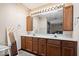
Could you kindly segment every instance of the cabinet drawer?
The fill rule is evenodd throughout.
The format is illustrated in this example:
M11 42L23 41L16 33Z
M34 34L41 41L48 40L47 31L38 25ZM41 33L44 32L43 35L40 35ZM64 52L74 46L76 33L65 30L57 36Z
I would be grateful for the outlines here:
M39 43L42 43L40 44L45 45L46 43L46 39L43 38L39 38Z
M51 39L53 40L49 39L47 40L47 44L56 45L60 46L61 42L62 41Z
M26 37L27 42L28 41L32 41L32 37Z
M67 47L73 47L77 46L77 42L75 41L62 41L62 46Z
M38 42L38 38L33 38L33 42L36 43Z
M47 44L47 56L61 56L61 47L57 45L55 45Z
M21 39L25 39L26 37L25 36L21 36Z

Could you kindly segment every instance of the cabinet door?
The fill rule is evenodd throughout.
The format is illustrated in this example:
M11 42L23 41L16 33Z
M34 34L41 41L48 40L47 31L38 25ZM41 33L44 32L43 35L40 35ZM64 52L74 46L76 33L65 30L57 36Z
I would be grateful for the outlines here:
M44 39L40 38L39 41L39 55L45 56L46 54L46 39Z
M21 49L24 49L25 51L26 47L26 40L24 36L22 36L21 39Z
M47 56L60 56L61 55L61 51L60 46L53 45L49 44L47 44Z
M34 51L32 52L37 54L38 52L38 38L33 38L33 39L32 43L33 41L33 46L31 47L33 47L32 51Z
M26 50L30 51L31 53L32 51L32 37L26 37Z
M75 52L74 48L64 47L62 47L62 56L75 56L76 55Z
M66 31L72 31L73 29L73 6L71 5L72 6L68 6L64 7L64 15L63 26L63 30Z
M56 39L50 40L52 39L48 39L47 42L47 55L50 56L60 56L61 54L61 41L59 40L54 40Z
M65 56L76 56L77 54L77 42L75 41L64 41L66 40L62 41L62 55Z
M26 19L26 31L32 31L32 17L31 16L27 16Z

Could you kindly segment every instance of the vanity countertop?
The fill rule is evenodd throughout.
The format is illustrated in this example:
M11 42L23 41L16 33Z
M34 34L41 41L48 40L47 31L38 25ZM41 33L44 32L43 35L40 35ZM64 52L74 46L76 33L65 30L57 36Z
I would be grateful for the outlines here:
M55 39L64 40L75 41L79 41L75 39L72 38L74 37L68 37L64 35L57 35L57 37L54 36L56 35L30 35L24 34L26 35L20 35L22 36L35 37L40 38L51 39Z

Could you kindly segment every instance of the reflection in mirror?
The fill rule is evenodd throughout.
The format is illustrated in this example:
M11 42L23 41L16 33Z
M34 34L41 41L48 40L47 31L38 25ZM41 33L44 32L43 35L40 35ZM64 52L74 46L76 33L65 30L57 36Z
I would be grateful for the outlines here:
M63 32L63 8L59 10L58 10L55 12L45 15L47 18L47 33L49 34L53 34L57 33L58 34L62 34Z
M34 21L33 25L34 27L33 28L35 29L32 29L36 32L34 33L43 34L55 34L55 33L59 34L63 34L63 8L56 10L48 12L49 13L44 13L34 16L33 17L33 23Z

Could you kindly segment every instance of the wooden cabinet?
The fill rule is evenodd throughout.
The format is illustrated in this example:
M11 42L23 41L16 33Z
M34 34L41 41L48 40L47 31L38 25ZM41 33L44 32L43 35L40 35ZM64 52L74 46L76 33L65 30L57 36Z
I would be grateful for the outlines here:
M31 16L27 16L26 19L26 31L32 31L32 26L33 28L32 23L32 17Z
M21 36L21 49L30 51L31 53L32 49L32 37Z
M32 52L36 54L38 54L38 38L33 38L33 39L32 43L33 41L32 45L33 43L32 48L33 46Z
M74 56L74 49L72 48L66 47L62 47L62 56Z
M32 37L26 37L26 50L32 52Z
M23 36L21 38L21 49L24 49L25 51L26 47L26 38L27 37Z
M77 54L77 41L73 41L63 40L52 39L38 38L35 37L31 38L33 37L28 37L22 36L21 39L21 48L30 52L34 53L38 55L44 56L48 55L46 56L76 56Z
M73 41L62 41L62 56L76 56L77 54L77 42Z
M66 31L72 31L73 29L73 6L71 5L69 6L64 7L64 15L63 26L63 30Z
M47 56L60 56L61 54L61 41L57 40L47 40Z
M42 38L39 38L39 52L38 50L39 53L37 54L44 56L46 55L46 39Z

